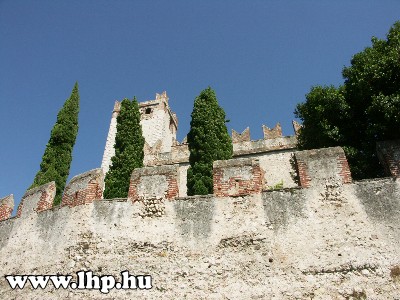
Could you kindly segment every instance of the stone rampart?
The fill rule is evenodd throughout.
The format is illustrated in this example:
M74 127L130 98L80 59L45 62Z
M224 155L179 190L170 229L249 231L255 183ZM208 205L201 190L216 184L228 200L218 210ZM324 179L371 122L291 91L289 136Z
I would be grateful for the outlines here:
M16 216L19 217L25 217L35 213L43 211L52 208L54 199L56 192L56 186L54 181L29 190L24 194L18 208Z
M168 165L164 166L146 167L139 169L135 169L132 174L129 188L128 199L133 202L148 199L160 199L164 198L170 200L178 196L179 192L179 169L177 165Z
M385 170L387 176L391 176L400 177L400 140L395 140L391 141L385 141L377 143L377 150L378 156Z
M348 163L343 149L339 147L331 147L333 148L328 148L309 150L295 152L295 161L296 161L300 184L303 187L308 187L312 186L323 185L327 182L334 183L350 183L352 180Z
M400 184L398 177L352 182L342 148L329 148L296 152L295 156L302 186L277 190L262 191L262 163L253 158L215 161L215 183L229 183L226 194L215 190L215 195L179 197L180 171L179 166L146 167L132 172L129 199L94 200L68 201L77 205L65 205L50 209L37 209L43 196L49 204L53 183L28 191L22 201L19 218L10 218L0 222L0 299L200 299L383 299L398 299L400 295ZM107 295L95 290L56 289L49 284L45 290L28 288L12 290L4 279L5 274L73 274L81 270L91 270L97 275L119 275L126 269L132 274L150 274L152 278L152 290L111 290ZM101 171L95 170L74 177L66 188L65 195L73 195L77 192L92 191L90 184L96 182L96 190L102 190ZM230 191L230 186L237 180L245 193L238 189Z
M326 189L325 194L312 186L306 189L298 188L267 192L239 197L225 197L223 201L213 195L177 198L166 202L163 216L143 216L141 203L121 199L97 201L85 205L46 210L27 218L13 218L0 222L0 291L0 299L130 299L134 298L149 299L250 299L254 298L267 299L274 297L278 299L363 299L395 299L399 297L400 285L398 271L400 264L400 221L397 217L400 211L400 184L398 180L384 179L358 182ZM46 289L29 288L12 290L4 280L4 274L74 274L81 269L91 270L97 275L111 274L117 276L124 270L129 270L131 274L149 274L153 278L151 290L112 290L107 295L95 290L54 289L50 283Z
M71 180L67 185L64 191L61 204L63 206L69 206L71 207L89 203L96 199L102 199L102 196L104 184L104 175L102 169L94 169L74 177Z
M219 161L214 162L213 167L213 186L215 197L241 196L245 195L261 193L264 185L264 172L260 166L259 160L248 158L243 158L239 159L235 159Z
M12 212L14 208L14 198L12 194L0 199L0 221L2 221L11 217Z

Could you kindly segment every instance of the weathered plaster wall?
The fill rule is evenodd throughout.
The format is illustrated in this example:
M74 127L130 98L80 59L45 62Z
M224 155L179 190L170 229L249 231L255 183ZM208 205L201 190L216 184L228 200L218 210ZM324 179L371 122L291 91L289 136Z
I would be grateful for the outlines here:
M54 290L11 290L4 280L0 280L0 299L130 299L134 298L155 299L271 299L340 299L361 298L365 295L369 299L395 299L400 297L400 283L393 270L400 264L399 235L395 233L399 226L399 219L394 217L400 206L399 181L388 180L360 182L346 185L322 186L316 188L273 191L245 197L215 198L211 196L179 198L165 203L165 214L160 217L143 217L144 205L140 202L132 202L121 199L111 201L99 200L87 205L57 208L39 213L32 213L26 218L13 218L0 223L0 258L1 274L38 274L73 273L82 269L89 269L98 274L118 274L125 269L138 274L152 274L154 288L148 291L134 291L112 290L107 296L95 291ZM380 188L383 194L380 200L375 194ZM396 228L390 232L386 230L391 226ZM388 205L381 205L386 198Z
M338 147L312 151L296 152L297 169L303 172L303 187L270 191L252 190L246 195L235 193L222 197L214 195L178 198L181 172L178 165L148 167L136 170L132 173L129 199L100 200L92 199L84 205L64 206L40 211L40 200L50 188L51 184L27 192L23 211L15 217L0 222L0 278L12 274L73 274L80 270L91 270L97 275L118 275L127 269L132 274L148 274L153 276L153 289L146 291L112 290L107 296L97 291L59 290L49 287L44 290L11 290L5 280L0 280L0 299L271 299L399 299L400 293L400 178L394 178L352 182L342 150ZM215 162L215 183L236 180L259 185L261 168L258 160L249 158ZM90 182L82 174L68 184L73 194L80 191L92 192ZM100 170L88 174L102 174Z
M261 168L264 170L265 174L264 176L265 182L264 188L267 189L282 184L283 187L287 188L299 186L294 180L294 177L296 172L291 164L291 160L293 155L293 151L281 151L279 152L274 152L264 153L256 157L259 159Z

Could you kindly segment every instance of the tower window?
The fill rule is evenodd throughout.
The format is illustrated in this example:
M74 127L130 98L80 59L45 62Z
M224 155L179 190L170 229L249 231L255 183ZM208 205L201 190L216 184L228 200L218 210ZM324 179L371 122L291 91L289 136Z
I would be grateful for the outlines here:
M152 111L152 109L150 108L146 108L145 113L146 114L150 114Z

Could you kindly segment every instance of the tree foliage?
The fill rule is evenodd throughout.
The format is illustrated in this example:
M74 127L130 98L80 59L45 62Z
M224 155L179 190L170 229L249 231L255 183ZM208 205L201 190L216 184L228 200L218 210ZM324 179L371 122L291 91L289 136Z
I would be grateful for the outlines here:
M189 160L190 164L187 174L187 181L188 195L200 195L211 194L213 191L213 162L216 160L223 160L232 158L233 148L231 139L227 130L224 110L219 105L214 91L209 87L202 91L199 96L195 98L193 111L191 115L190 131L187 138L190 152Z
M342 72L345 83L337 88L330 86L314 86L306 96L306 101L297 105L295 115L303 120L303 127L299 136L299 149L307 149L334 146L342 146L348 158L353 177L357 179L381 176L383 171L378 162L375 151L376 141L400 138L400 22L396 22L390 29L385 40L372 37L372 46L366 48L353 56L350 66L344 68Z
M75 83L75 85L70 96L65 102L62 108L58 113L57 120L51 132L50 138L47 144L40 166L40 170L38 171L30 188L33 188L47 183L53 181L56 183L56 195L53 203L56 205L60 204L62 195L69 173L72 157L72 153L78 131L79 96L78 83Z
M120 112L117 118L117 130L114 147L115 149L115 154L111 160L112 164L105 178L104 199L121 198L126 198L128 194L130 179L132 172L135 168L143 167L143 162L144 154L143 150L145 141L142 134L142 128L140 122L140 117L139 106L135 96L132 101L125 99L121 102L121 107Z

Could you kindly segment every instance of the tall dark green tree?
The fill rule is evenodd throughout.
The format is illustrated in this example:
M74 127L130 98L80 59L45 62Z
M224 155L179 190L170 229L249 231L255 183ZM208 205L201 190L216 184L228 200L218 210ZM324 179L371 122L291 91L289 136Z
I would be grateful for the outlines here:
M375 150L377 140L400 139L400 22L396 22L390 29L385 40L372 37L372 46L366 48L353 56L350 66L343 69L344 84L337 88L331 86L327 87L315 86L306 96L306 101L297 105L295 115L303 120L304 126L299 135L299 148L306 149L333 146L342 146L348 158L353 177L358 179L382 176L383 171L379 164Z
M78 131L79 96L78 83L75 83L74 87L70 96L65 102L64 105L58 114L56 123L53 128L40 165L40 169L36 175L30 189L47 183L53 181L56 183L56 195L54 201L54 205L60 204L62 195L69 173L72 157L72 153Z
M126 198L128 194L130 179L132 172L135 168L143 167L143 162L144 154L143 150L145 141L142 134L142 128L140 122L140 117L139 106L135 96L132 101L125 99L121 102L121 107L120 112L117 118L117 131L114 148L115 148L115 155L111 160L112 164L105 178L105 186L104 199L121 198Z
M220 160L231 159L233 152L233 148L231 138L227 130L224 110L219 105L214 91L209 87L202 91L199 96L195 98L193 111L191 115L190 131L187 138L190 154L189 158L190 166L187 173L187 181L188 195L200 195L211 194L213 191L213 161Z

